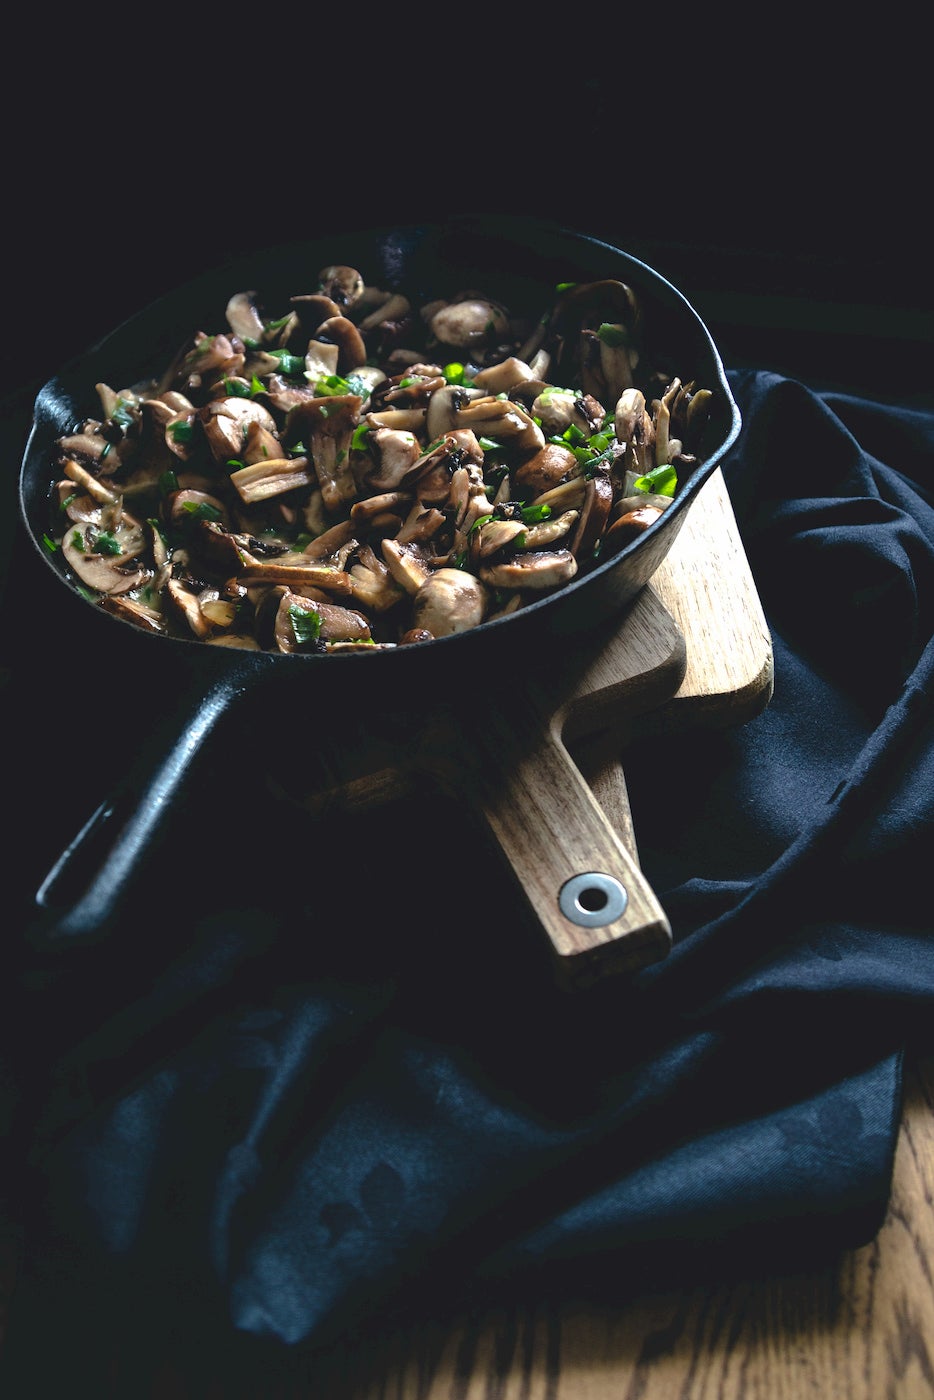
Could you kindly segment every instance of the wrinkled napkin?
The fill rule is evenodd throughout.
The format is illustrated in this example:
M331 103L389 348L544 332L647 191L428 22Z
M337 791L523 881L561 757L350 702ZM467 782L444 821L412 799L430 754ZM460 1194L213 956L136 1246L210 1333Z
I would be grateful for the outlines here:
M742 727L629 746L623 758L641 862L671 921L675 946L664 962L572 995L556 986L529 918L470 815L445 794L413 794L342 821L322 821L269 788L246 733L235 731L174 824L157 878L105 944L58 963L21 937L35 881L134 732L127 710L145 727L162 702L151 681L69 653L50 596L39 619L22 615L28 567L15 552L5 591L8 814L15 828L6 880L24 901L4 936L3 1147L9 1208L22 1227L24 1262L3 1360L8 1368L116 1334L287 1348L365 1330L404 1310L576 1290L599 1298L649 1279L675 1285L724 1261L787 1268L873 1238L887 1207L906 1044L929 1048L934 969L929 890L934 814L934 738L931 727L934 614L934 411L823 391L771 372L730 373L744 428L722 468L774 643L775 689L770 705ZM315 744L314 715L270 731L266 743ZM30 775L11 782L17 751L33 751Z

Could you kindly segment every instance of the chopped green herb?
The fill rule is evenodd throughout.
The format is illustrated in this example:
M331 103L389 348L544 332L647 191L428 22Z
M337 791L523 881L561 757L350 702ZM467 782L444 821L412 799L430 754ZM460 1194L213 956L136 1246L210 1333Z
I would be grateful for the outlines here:
M316 643L320 640L321 624L321 615L316 609L305 609L293 603L288 610L288 615L293 634L298 645L302 646Z
M159 488L162 495L167 496L179 489L178 479L175 471L170 469L162 473L159 478Z
M122 549L115 535L111 532L105 531L101 531L98 535L96 541L96 552L112 556L121 555Z
M638 477L633 484L636 491L666 496L673 497L677 486L677 473L675 467L670 464L663 464Z
M170 432L174 441L179 442L189 442L192 440L194 431L193 425L189 420L181 419L170 425Z
M184 512L198 519L217 521L221 519L221 512L208 502L196 502L188 501L183 503Z
M278 360L281 373L285 375L294 377L304 373L305 363L304 357L295 355L286 350L270 350L268 353Z
M352 450L366 450L367 444L367 436L371 430L367 423L360 423L355 429L352 437L351 444Z
M59 546L46 532L42 537L44 547L51 553L58 552Z

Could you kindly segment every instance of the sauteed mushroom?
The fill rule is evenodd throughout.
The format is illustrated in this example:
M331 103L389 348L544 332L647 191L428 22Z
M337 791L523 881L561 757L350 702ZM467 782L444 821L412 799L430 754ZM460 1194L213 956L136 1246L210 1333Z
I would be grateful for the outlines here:
M198 328L152 379L120 390L98 383L99 417L83 419L60 437L50 471L51 547L61 550L68 574L97 605L141 628L216 643L287 653L409 645L473 628L554 592L651 527L675 497L681 476L701 459L712 390L672 375L646 340L643 307L632 288L611 279L555 288L550 306L513 308L475 287L419 304L406 289L370 286L359 269L335 262L319 272L317 283L268 311L257 289L232 291L219 326Z

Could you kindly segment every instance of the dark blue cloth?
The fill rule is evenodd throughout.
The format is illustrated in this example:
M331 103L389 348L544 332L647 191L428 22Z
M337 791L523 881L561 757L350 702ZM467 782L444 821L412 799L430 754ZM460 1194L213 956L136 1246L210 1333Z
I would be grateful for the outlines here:
M117 937L59 970L7 929L6 1079L8 1190L24 1216L26 1268L13 1316L7 1366L62 1328L84 1337L168 1335L279 1348L378 1326L388 1312L574 1289L609 1298L629 1279L676 1283L720 1265L792 1266L871 1239L885 1215L900 1108L902 1054L909 1042L929 1050L934 963L929 876L934 828L934 469L934 412L821 391L768 372L731 374L744 428L723 469L774 641L775 691L767 710L741 728L628 749L624 763L642 863L673 925L671 956L644 972L572 995L557 988L514 891L469 815L445 794L419 794L335 824L284 805L232 745L177 820L161 876ZM55 840L102 764L135 678L122 676L77 735L66 683L17 641L5 696L18 724L44 739L35 786L25 795L24 830Z

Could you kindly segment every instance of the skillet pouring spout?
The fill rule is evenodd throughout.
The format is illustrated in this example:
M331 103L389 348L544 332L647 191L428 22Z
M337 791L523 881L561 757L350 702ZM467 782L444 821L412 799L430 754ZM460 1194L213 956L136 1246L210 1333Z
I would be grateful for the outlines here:
M162 700L145 716L121 777L59 854L53 851L35 897L35 918L25 936L45 947L63 949L101 940L119 927L131 892L153 875L173 815L194 783L210 782L211 762L224 761L224 737L237 717L241 762L263 766L256 734L284 730L297 714L337 753L353 738L358 769L367 767L369 735L378 762L380 734L407 735L425 760L417 742L443 714L451 734L484 734L497 771L536 784L535 748L551 753L551 773L563 771L564 823L575 832L575 867L563 869L559 890L544 882L547 909L536 905L528 872L548 855L515 838L514 790L506 776L494 791L475 775L431 774L445 784L462 781L495 844L505 854L560 960L631 935L633 922L658 930L652 946L663 949L668 922L568 760L561 728L573 709L565 702L599 658L607 635L632 611L675 540L691 504L739 435L740 419L718 351L697 312L663 276L621 250L567 229L519 220L461 219L442 226L359 230L329 239L274 246L198 278L144 310L64 369L39 392L20 474L20 510L36 569L53 589L89 686L116 669L135 682L107 702L157 689ZM496 303L541 307L557 287L602 282L634 289L640 301L648 348L712 394L703 443L666 510L641 534L555 591L460 633L370 650L285 655L144 632L87 601L48 538L56 443L99 410L96 386L140 382L170 361L194 328L220 325L232 294L258 287L268 305L287 304L297 290L316 303L319 272L333 267L364 269L369 282L418 302L481 287ZM567 884L593 868L588 850L627 893L617 920L567 918ZM683 661L675 637L659 663L657 700L674 693ZM241 754L253 734L257 753Z

